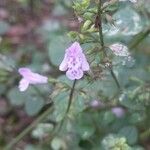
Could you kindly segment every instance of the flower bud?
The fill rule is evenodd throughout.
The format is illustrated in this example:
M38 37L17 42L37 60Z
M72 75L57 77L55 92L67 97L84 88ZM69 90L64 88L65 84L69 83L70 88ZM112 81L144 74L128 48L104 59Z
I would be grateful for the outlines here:
M123 115L124 117L125 111L123 108L119 107L115 107L111 109L112 112L116 117L121 118Z
M82 32L83 32L89 29L92 23L92 21L90 20L86 20L84 24L83 23Z

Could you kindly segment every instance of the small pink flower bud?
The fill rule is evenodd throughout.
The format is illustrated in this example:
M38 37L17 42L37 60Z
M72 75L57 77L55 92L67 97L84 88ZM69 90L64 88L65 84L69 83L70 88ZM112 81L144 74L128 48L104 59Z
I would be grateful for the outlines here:
M99 100L92 100L89 105L94 108L99 108L104 107L104 104Z
M125 111L123 108L119 107L115 107L111 109L112 112L116 117L121 118L123 115L124 117Z

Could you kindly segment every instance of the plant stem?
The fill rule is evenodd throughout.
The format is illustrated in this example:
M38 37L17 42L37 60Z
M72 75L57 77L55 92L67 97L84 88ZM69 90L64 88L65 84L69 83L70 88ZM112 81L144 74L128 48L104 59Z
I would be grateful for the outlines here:
M34 90L35 90L40 97L44 100L48 100L47 99L46 95L43 94L40 90L41 89L39 89L35 86L33 85Z
M67 108L64 116L61 122L57 132L59 132L61 129L63 125L67 115L70 109L71 103L72 103L73 95L75 87L77 80L74 80L71 90L69 95L69 99Z
M102 47L102 49L104 53L105 57L106 55L106 53L104 49L104 40L102 30L102 14L101 16L102 13L101 6L102 8L101 4L101 0L99 0L98 11L98 23L99 31L99 35L101 43L100 43Z
M107 52L106 54L104 40L102 30L102 2L103 1L99 0L98 9L98 20L99 34L100 39L101 43L100 43L102 47L103 52L105 57L107 57ZM116 84L119 90L120 89L121 91L121 87L117 78L112 68L113 67L109 67L109 69L110 73Z
M119 90L120 88L121 90L121 87L117 78L115 74L116 73L114 73L112 68L110 68L110 71L111 75L113 78Z
M69 98L67 109L66 114L68 113L71 105L72 100L75 87L76 83L77 80L74 80L70 93Z
M12 139L12 143L11 141L4 149L5 150L12 150L14 145L17 143L25 136L39 123L43 121L51 112L52 111L51 107L49 108L42 114L32 123L26 128L24 128L26 129L22 131L24 132L21 132L13 141Z

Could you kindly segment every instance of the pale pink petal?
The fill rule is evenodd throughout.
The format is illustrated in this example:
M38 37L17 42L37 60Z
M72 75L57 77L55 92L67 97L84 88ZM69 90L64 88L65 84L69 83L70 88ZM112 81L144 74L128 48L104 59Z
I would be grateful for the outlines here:
M66 51L68 53L75 55L79 53L82 53L82 49L79 43L78 42L74 42Z
M29 68L20 68L18 71L23 77L27 82L28 80L28 83L33 84L38 84L47 83L48 82L48 78L37 73L32 72Z
M24 78L20 80L19 85L19 89L21 92L25 91L28 87L29 86L29 82L25 79Z
M77 70L76 76L75 74L76 79L81 79L83 76L83 70L79 69L80 70Z
M96 108L101 108L105 106L103 102L99 100L93 100L89 103L91 107Z
M124 116L125 112L125 110L123 108L119 107L115 107L111 109L112 113L117 117L119 118Z
M82 49L79 43L78 42L74 42L66 51L65 56L62 62L59 67L59 70L63 71L67 71L66 74L67 77L72 80L79 79L83 77L83 71L88 71L90 68L85 56L82 51Z
M75 77L71 70L69 70L66 72L66 76L71 80L75 80Z
M30 76L31 70L28 68L19 68L18 72L24 77L28 76L29 74Z
M75 70L70 70L72 69L68 70L66 73L66 76L71 80L79 79L83 77L83 71L81 69Z
M82 61L82 70L84 71L88 71L90 69L89 64L86 59L85 55L83 53L83 55L82 58L83 56Z
M68 64L67 62L68 69L72 69L75 70L81 67L82 60L81 60L77 57L75 58L69 58L68 60Z
M29 77L26 78L29 80L29 83L34 84L43 84L48 82L48 78L39 74L35 73L31 73Z
M62 71L66 71L67 69L67 57L66 54L62 62L59 67L59 70Z

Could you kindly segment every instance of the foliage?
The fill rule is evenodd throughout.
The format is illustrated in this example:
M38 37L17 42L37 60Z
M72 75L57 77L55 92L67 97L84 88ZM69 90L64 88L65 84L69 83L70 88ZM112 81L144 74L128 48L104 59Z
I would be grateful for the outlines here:
M13 55L12 45L9 40L9 29L12 25L4 21L0 21L0 44L7 49L2 49L0 56L0 86L0 99L4 98L10 106L9 111L21 109L26 115L31 117L34 121L30 122L26 128L21 128L17 134L13 134L9 137L9 128L16 126L14 119L16 114L11 114L7 121L8 125L0 133L0 148L9 149L13 147L19 149L21 141L25 142L24 150L46 150L50 149L57 150L64 150L68 149L75 150L142 150L146 149L149 143L150 133L150 112L149 108L150 104L150 60L149 43L150 39L149 34L150 30L149 13L149 8L144 1L138 0L135 4L130 1L112 0L108 1L94 0L76 0L72 3L68 0L58 0L52 3L53 6L52 13L56 18L62 18L66 15L73 17L70 13L74 10L73 14L75 15L74 22L78 27L66 27L66 25L56 19L45 22L39 27L35 29L34 34L39 34L43 44L39 51L37 43L27 42L22 45L18 44L15 52L16 56ZM69 80L62 72L58 71L59 66L63 58L65 51L74 40L80 43L84 53L90 65L90 71L86 72L83 78L79 80L73 85L74 81ZM20 66L26 66L37 72L47 75L49 79L47 85L36 85L30 86L26 92L20 92L17 86L20 79L17 71ZM119 42L125 49L130 56L115 55L111 45ZM111 110L119 106L124 113L120 117ZM33 15L41 11L40 7L42 2L39 1L35 6L37 8L32 10ZM28 1L22 0L17 2L25 7L29 6ZM23 140L28 135L30 140ZM1 106L0 108L0 116L1 114ZM6 136L2 136L6 133Z

